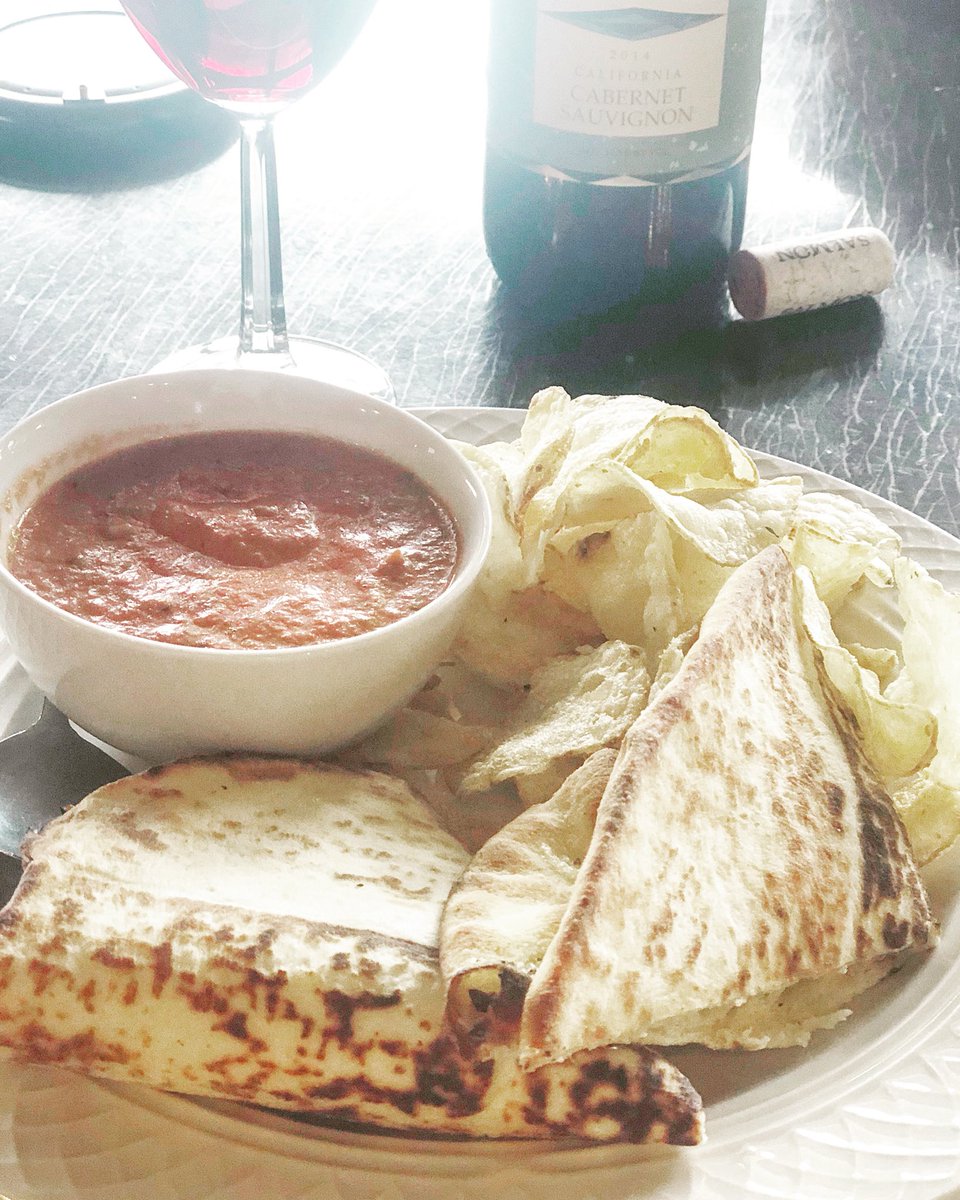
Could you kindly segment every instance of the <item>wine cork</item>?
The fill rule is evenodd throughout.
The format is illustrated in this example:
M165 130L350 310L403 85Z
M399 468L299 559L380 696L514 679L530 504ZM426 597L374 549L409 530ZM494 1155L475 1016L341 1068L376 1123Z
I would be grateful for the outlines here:
M895 258L891 243L880 230L870 227L858 227L818 235L809 239L775 243L738 251L731 256L728 268L728 283L731 299L743 318L751 321L806 311L881 292L889 286L893 278Z

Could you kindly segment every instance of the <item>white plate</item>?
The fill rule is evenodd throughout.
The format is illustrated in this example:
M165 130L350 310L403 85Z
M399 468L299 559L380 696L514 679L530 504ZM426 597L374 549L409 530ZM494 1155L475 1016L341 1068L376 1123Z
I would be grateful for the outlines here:
M289 1117L225 1103L192 1100L131 1086L103 1083L51 1068L26 1068L0 1063L0 1191L11 1200L503 1200L739 1200L755 1197L824 1200L942 1200L960 1188L960 890L957 882L960 853L950 853L929 873L928 884L944 929L940 947L864 997L854 1017L804 1050L744 1054L684 1050L674 1055L707 1101L707 1143L693 1150L474 1143L348 1133L300 1123ZM837 491L864 504L900 533L907 551L953 591L960 591L960 542L900 508L821 473L757 454L763 474L798 473L809 488ZM420 413L448 436L478 442L514 437L524 414L514 409L429 409ZM0 728L9 727L35 699L18 667L0 649ZM880 631L893 625L893 607L884 601L873 624Z

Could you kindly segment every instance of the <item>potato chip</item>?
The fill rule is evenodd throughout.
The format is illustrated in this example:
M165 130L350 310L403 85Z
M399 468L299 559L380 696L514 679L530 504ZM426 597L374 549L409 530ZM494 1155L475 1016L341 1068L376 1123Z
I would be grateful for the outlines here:
M889 780L912 774L929 762L937 743L937 721L930 709L920 704L893 700L881 694L879 681L872 671L863 668L851 652L841 645L832 627L827 607L817 594L812 575L807 568L801 567L796 571L802 619L809 635L820 651L827 675L852 712L858 725L864 753L882 779Z
M560 432L556 437L539 447L536 453L524 462L524 469L517 481L517 493L515 514L519 521L538 491L550 484L559 472L573 443L574 431L571 427Z
M545 446L564 441L568 432L573 429L576 412L576 403L562 387L553 386L541 390L532 397L528 406L518 440L520 450L526 461L532 461L541 455Z
M526 461L537 467L526 475L519 491L523 498L516 514L530 583L539 576L545 544L552 532L577 523L562 515L571 500L570 491L586 472L612 467L626 473L614 479L607 499L626 498L625 517L649 507L624 494L623 480L632 476L653 480L666 495L700 489L749 490L758 484L756 466L737 443L700 409L670 406L646 396L582 396L574 400L556 387L535 396L520 441Z
M519 442L527 462L542 457L547 446L559 446L573 432L563 469L572 476L585 466L615 460L666 489L679 492L708 487L735 489L754 486L759 478L755 465L738 443L701 408L670 405L651 397L639 395L583 395L573 399L560 388L548 388L533 397ZM558 472L545 475L544 483L551 482Z
M511 467L514 475L519 468L519 451L513 444L499 443L480 447L457 442L459 451L473 466L484 485L492 510L491 544L477 585L491 603L497 603L512 591L522 588L525 582L525 572L520 552L519 535L514 516L515 505L510 482Z
M385 723L364 739L340 753L341 761L354 765L389 767L396 770L417 769L435 769L463 763L479 754L496 738L496 731L492 728L461 722L414 707L407 707L398 711Z
M553 660L534 676L528 696L512 719L502 740L477 760L461 782L463 791L480 791L494 783L524 775L539 775L557 761L571 755L586 755L617 742L646 704L650 681L641 650L621 642L614 641Z
M454 646L454 653L473 670L503 684L527 684L538 669L559 655L573 652L581 645L602 642L603 636L592 616L575 608L540 584L524 590L511 593L497 605L492 605L480 591L471 602Z
M892 565L901 545L898 535L863 506L836 493L805 493L798 501L795 526L783 543L793 565L807 567L813 576L819 597L834 611L864 576L878 586L889 587L893 584Z
M891 794L905 828L914 854L919 864L923 867L951 847L960 835L960 788L940 777L943 770L943 763L924 768L913 777L902 782Z
M854 641L844 643L861 667L871 672L877 677L881 691L889 684L899 670L900 664L898 655L895 651L887 647L873 647Z
M939 721L938 757L948 761L955 777L960 775L960 684L955 666L960 659L960 596L949 593L920 564L900 556L895 562L894 571L904 625L902 636L903 671L897 682L897 689L908 687L911 699L930 708Z
M618 460L665 491L680 493L712 488L725 489L754 487L758 482L758 471L753 461L732 437L723 431L713 418L699 408L670 406L655 415L646 428L632 439L618 455Z
M733 568L770 544L785 537L794 523L794 515L803 487L797 477L784 477L731 494L721 490L712 495L699 492L696 499L663 490L618 461L588 466L569 478L564 489L553 488L538 498L537 508L530 505L521 522L521 551L529 571L539 577L547 545L565 552L585 538L614 528L618 522L655 511L679 538L690 543L710 560Z
M481 476L494 513L491 546L453 652L467 665L488 678L507 684L527 684L535 670L559 654L572 652L580 645L602 641L599 629L583 608L577 610L536 583L527 587L528 572L521 555L519 532L515 522L514 482L524 469L518 444L496 443L481 447L463 445L459 447Z
M543 770L537 773L519 775L514 778L517 793L524 809L546 802L552 798L570 775L584 763L583 755L568 755L554 760Z
M938 725L936 752L929 765L912 778L904 779L892 792L918 859L925 863L950 846L960 835L960 686L956 665L960 658L960 596L950 594L920 565L905 558L898 558L893 566L904 623L902 638L903 671L886 691L892 698L925 706L934 714Z
M701 409L671 406L645 396L571 396L557 387L542 390L532 400L517 441L461 449L483 476L495 515L495 538L455 652L466 665L500 683L525 684L550 658L607 638L644 647L652 671L669 640L698 623L732 569L791 530L801 490L799 479L779 479L761 484L750 456ZM532 784L528 791L541 796L542 788Z
M646 430L654 418L665 411L678 411L651 397L636 395L601 396L585 395L572 399L562 388L552 387L537 393L531 400L519 441L525 461L530 463L543 458L547 447L569 442L563 465L565 470L576 470L587 463L611 459L623 451L631 441ZM557 471L543 479L544 484L552 482Z
M672 680L678 672L687 653L695 641L698 634L698 628L692 628L674 637L669 643L661 656L648 698L648 706L656 697Z
M652 671L669 640L699 623L732 569L787 533L799 495L800 481L790 478L763 484L733 497L722 494L705 503L666 493L617 464L587 472L574 483L564 519L571 523L550 535L542 570L548 586L567 598L586 607L605 636L644 647ZM645 510L629 516L631 506Z
M648 667L653 670L661 649L679 630L692 624L674 558L674 543L665 524L655 514L649 513L621 522L602 534L594 534L565 555L553 554L544 561L546 585L583 602L605 637L643 647L648 655Z

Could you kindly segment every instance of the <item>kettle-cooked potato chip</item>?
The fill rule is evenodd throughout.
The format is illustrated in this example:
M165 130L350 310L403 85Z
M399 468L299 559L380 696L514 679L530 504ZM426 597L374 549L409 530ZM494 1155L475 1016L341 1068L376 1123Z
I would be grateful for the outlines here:
M755 486L759 476L751 457L703 410L694 406L680 407L643 395L582 395L573 400L562 388L552 387L533 396L519 441L525 459L530 462L542 457L546 448L570 441L562 469L572 474L587 466L615 459L669 491L682 492L706 487L735 488ZM554 471L541 482L550 483L559 473Z
M626 445L618 457L621 462L662 489L676 493L715 488L724 490L754 487L758 482L758 471L752 459L709 415L699 408L669 406L654 416L649 425Z
M458 450L473 466L485 488L492 510L491 544L478 581L478 587L492 603L497 603L512 591L522 588L525 583L525 572L520 551L519 534L515 521L515 505L510 480L511 468L514 474L520 453L513 443L497 443L480 447L458 442Z
M367 737L342 752L338 757L342 762L353 765L388 767L398 770L417 769L428 770L458 765L474 757L495 740L495 729L455 720L411 706L397 711L391 718Z
M546 585L572 601L581 603L606 637L644 648L649 669L653 670L662 647L681 629L697 622L700 614L690 614L676 562L674 542L665 524L652 512L619 522L611 529L588 536L565 554L549 553L544 566Z
M903 670L886 691L890 697L928 707L938 721L936 751L930 763L915 775L903 780L893 790L893 797L919 862L926 863L941 853L960 837L960 681L956 672L960 656L960 596L948 593L922 566L905 558L899 558L893 567L904 624L902 639Z
M559 760L574 755L585 757L603 747L616 744L646 704L650 681L641 651L622 642L613 641L577 654L556 658L535 675L528 696L513 717L502 740L480 757L462 780L463 791L480 791L495 783L522 775L538 775Z
M893 581L892 566L900 546L899 536L868 510L843 496L827 493L809 492L798 500L794 528L783 543L794 567L805 566L811 571L820 598L834 611L864 576L880 587L890 587Z
M469 605L466 617L453 649L462 662L477 672L503 684L527 685L536 671L559 655L571 653L583 645L602 642L603 636L592 616L570 605L562 598L541 585L508 594L496 605L479 590Z
M865 645L859 642L852 641L845 644L847 648L861 666L875 675L882 691L891 681L899 669L900 664L897 652L887 647L877 647Z
M543 513L542 540L564 551L587 534L614 527L617 523L643 513L656 512L676 536L692 544L714 562L734 568L766 546L784 538L791 529L803 486L798 477L784 476L738 492L697 493L696 497L674 494L661 489L623 464L612 462L586 468L570 479L568 487L556 496L553 510Z
M538 577L546 541L564 522L557 517L567 505L569 490L585 472L612 467L648 481L667 495L706 489L745 491L757 485L757 468L739 445L704 410L667 405L645 396L582 396L573 401L562 389L552 388L535 396L519 442L529 468L516 492L523 497L516 514L530 581ZM628 506L637 502L626 496Z
M504 684L527 684L535 670L559 654L569 653L581 645L603 640L595 623L585 611L571 606L561 597L546 590L537 582L527 587L528 572L521 552L519 530L516 521L516 482L524 467L520 447L515 443L496 443L481 447L460 444L460 450L480 474L493 510L492 542L454 652L475 671Z
M857 722L864 752L879 775L887 781L916 772L930 760L937 742L937 721L928 707L907 701L897 701L881 694L878 677L859 664L853 654L842 645L833 630L826 605L818 597L811 573L803 566L796 571L802 619L809 635L821 653L827 675L852 712Z
M652 670L667 642L700 621L734 567L787 535L800 491L800 481L791 477L765 483L736 495L717 493L699 500L668 494L621 466L614 464L586 471L574 483L564 502L563 524L550 533L543 568L545 582L571 602L585 605L604 635L644 647Z

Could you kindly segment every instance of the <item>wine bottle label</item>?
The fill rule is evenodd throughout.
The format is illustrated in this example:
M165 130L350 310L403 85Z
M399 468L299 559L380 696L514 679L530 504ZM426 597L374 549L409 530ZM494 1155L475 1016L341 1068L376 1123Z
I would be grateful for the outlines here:
M634 7L612 10L604 0L604 7L585 11L581 0L538 0L533 109L534 122L560 130L616 137L646 138L711 129L719 123L728 0L687 0L688 12Z
M494 0L491 49L491 78L488 139L494 149L533 169L552 175L608 185L639 185L697 178L728 168L748 152L754 119L765 0L531 0Z

